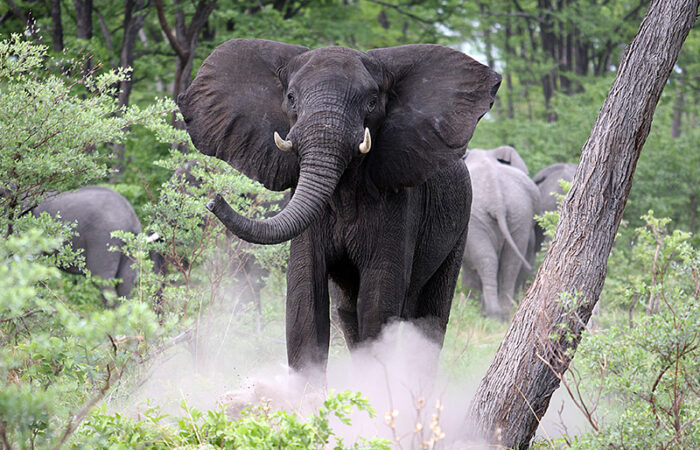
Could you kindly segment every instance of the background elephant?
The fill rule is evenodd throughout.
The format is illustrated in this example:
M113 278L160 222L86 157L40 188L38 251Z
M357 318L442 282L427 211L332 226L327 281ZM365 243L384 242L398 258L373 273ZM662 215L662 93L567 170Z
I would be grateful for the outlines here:
M546 167L541 170L534 176L533 180L539 189L541 197L541 207L542 213L550 211L556 211L558 207L557 195L561 195L564 193L559 181L563 180L571 182L576 172L577 164L573 163L556 163ZM537 224L535 225L536 243L536 251L539 251L546 237L543 228Z
M100 186L86 186L78 189L53 195L32 209L31 213L38 217L43 211L55 218L60 214L60 220L67 223L76 222L75 234L71 240L71 247L75 250L82 249L85 260L85 267L92 274L106 280L118 277L121 281L115 288L109 285L102 285L103 297L106 305L110 300L103 294L110 292L115 296L129 297L130 291L137 275L136 270L131 267L132 261L120 251L110 251L109 246L122 247L122 241L111 237L111 232L119 230L136 234L141 233L141 224L130 203L122 196L111 189ZM84 274L81 270L73 266L60 268L70 273Z
M512 302L523 272L530 271L534 262L534 215L538 213L540 194L535 184L522 170L500 163L487 152L475 152L469 151L465 160L472 180L473 200L466 247L463 260L463 282L467 288L481 291L484 310L488 316L504 318Z
M529 170L525 162L514 147L505 145L490 150L478 149L469 149L465 155L465 159L468 154L487 156L493 158L501 163L518 169L522 171L527 175L529 175Z
M344 47L308 48L261 40L233 40L219 46L205 61L194 81L178 102L195 147L205 154L219 157L272 190L295 189L289 204L276 216L262 221L250 220L233 211L220 195L207 205L228 228L246 241L275 244L292 238L287 276L286 337L289 366L297 370L326 365L330 337L329 278L344 335L350 347L378 335L383 325L393 319L416 320L439 345L443 340L467 232L471 194L467 169L459 160L480 118L491 108L501 77L459 51L436 45L412 45L361 52Z

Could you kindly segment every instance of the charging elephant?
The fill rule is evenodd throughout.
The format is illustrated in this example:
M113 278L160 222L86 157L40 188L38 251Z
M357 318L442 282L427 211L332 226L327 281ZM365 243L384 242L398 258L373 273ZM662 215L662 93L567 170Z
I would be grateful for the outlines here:
M501 163L487 152L470 152L466 154L465 163L469 170L472 181L473 200L466 247L463 260L463 281L466 288L481 291L484 310L488 316L504 318L513 302L513 298L523 273L531 270L534 262L534 215L539 212L540 194L534 182L521 170Z
M442 344L466 237L471 195L468 172L460 159L479 119L491 108L501 76L461 52L437 45L413 45L371 50L366 53L343 47L308 48L263 40L232 40L221 45L206 59L188 90L177 99L189 133L199 151L222 159L272 190L295 189L289 204L274 217L263 220L250 220L232 210L219 194L207 207L235 234L247 241L268 244L291 240L287 278L286 336L289 367L301 371L327 363L330 330L329 279L342 330L350 347L377 336L384 324L395 319L415 320L436 343Z
M85 260L85 267L92 274L100 277L105 280L118 278L122 281L115 288L109 285L102 285L104 304L109 305L110 299L103 294L110 292L114 298L118 296L129 297L130 291L137 275L136 270L132 268L132 261L120 251L109 251L109 246L121 247L123 241L111 237L111 232L119 230L137 234L141 232L141 224L131 205L123 196L109 188L98 186L86 186L75 190L52 195L32 209L31 213L38 217L43 211L54 217L60 216L60 220L67 223L76 222L75 233L70 243L74 250L82 249ZM60 268L72 274L85 274L75 266Z
M574 163L556 163L546 167L541 170L534 176L533 180L539 189L541 197L541 212L554 211L558 210L558 204L557 195L563 195L563 190L559 182L561 180L569 182L573 180L578 165ZM542 228L537 223L535 227L536 241L536 251L539 251L546 237Z
M525 162L514 147L505 145L496 148L487 150L481 149L468 149L467 154L477 155L477 154L493 158L500 163L519 169L529 176L529 170Z

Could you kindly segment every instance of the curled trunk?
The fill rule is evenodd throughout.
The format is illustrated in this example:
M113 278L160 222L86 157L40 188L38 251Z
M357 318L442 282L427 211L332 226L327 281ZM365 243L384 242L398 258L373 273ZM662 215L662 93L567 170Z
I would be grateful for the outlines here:
M245 241L261 244L277 244L291 239L299 235L315 220L321 215L336 187L344 169L342 165L332 159L311 156L302 161L299 179L296 189L288 205L274 217L262 220L253 220L243 216L233 210L221 195L217 195L207 206L230 231Z

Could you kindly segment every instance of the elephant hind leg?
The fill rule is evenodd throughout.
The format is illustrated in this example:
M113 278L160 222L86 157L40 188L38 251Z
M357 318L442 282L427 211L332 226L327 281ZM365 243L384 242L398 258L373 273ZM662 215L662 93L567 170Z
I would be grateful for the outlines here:
M496 251L491 245L487 243L489 245L483 245L479 244L479 248L470 249L469 254L470 260L476 271L481 282L482 291L483 307L485 314L490 317L500 317L501 313L501 309L499 303L498 272L499 268L498 255Z
M117 285L116 290L117 295L121 297L129 298L131 289L136 279L137 274L136 270L132 267L133 261L125 255L121 253L119 261L119 266L115 277L121 279L121 282Z
M334 322L338 324L342 332L347 345L349 349L355 348L360 341L357 306L359 279L358 275L350 268L344 267L339 270L334 270L331 274L331 281L329 285L330 296L333 307L331 314Z
M421 289L419 295L416 313L416 322L430 340L442 347L449 317L453 297L464 253L467 233L466 228L455 245L438 269Z

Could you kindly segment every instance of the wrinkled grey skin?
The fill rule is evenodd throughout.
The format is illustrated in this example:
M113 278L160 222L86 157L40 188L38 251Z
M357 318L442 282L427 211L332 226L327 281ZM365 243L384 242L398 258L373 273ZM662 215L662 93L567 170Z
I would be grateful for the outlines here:
M350 348L377 336L385 323L398 319L418 321L429 337L442 345L466 236L471 196L468 172L459 159L480 117L490 109L501 77L460 52L436 45L413 45L362 52L342 47L307 48L260 40L232 40L218 47L204 62L194 82L178 100L188 130L198 151L218 157L273 190L295 189L291 201L277 216L261 221L250 220L233 211L219 195L208 206L231 231L248 242L276 243L291 239L287 281L286 330L289 367L300 371L327 364L330 331L329 290L338 309L341 327ZM275 130L294 147L289 151L280 151L272 140ZM371 134L371 150L364 155L359 149L367 127Z
M76 222L75 234L71 241L73 250L82 249L86 267L92 274L105 279L120 278L121 282L116 286L116 290L111 286L102 286L104 302L108 305L108 300L104 293L110 292L116 296L129 297L130 291L137 275L136 271L131 267L132 261L119 251L109 251L109 246L121 247L123 241L111 237L111 232L119 230L136 234L141 233L141 224L131 205L123 196L108 188L100 186L86 186L76 190L61 193L50 197L31 210L33 216L39 216L43 211L54 217L60 213L60 220L67 223ZM75 267L62 267L61 269L74 274L84 274Z
M471 176L473 197L469 231L463 262L463 281L466 288L481 291L484 311L490 317L505 318L514 302L514 294L518 286L520 274L531 270L534 262L534 216L539 210L540 194L534 182L521 170L501 163L487 152L475 152L469 151L465 160Z
M466 154L465 157L471 154L477 155L478 154L492 157L501 163L518 169L522 171L527 175L529 175L529 170L525 162L516 150L516 149L510 146L505 145L496 148L487 150L481 149L469 149Z
M558 210L557 195L563 195L563 190L558 180L572 181L578 165L574 163L555 163L544 168L537 173L533 179L540 192L541 198L541 213ZM535 228L536 238L536 251L539 251L546 237L542 228L537 223Z

